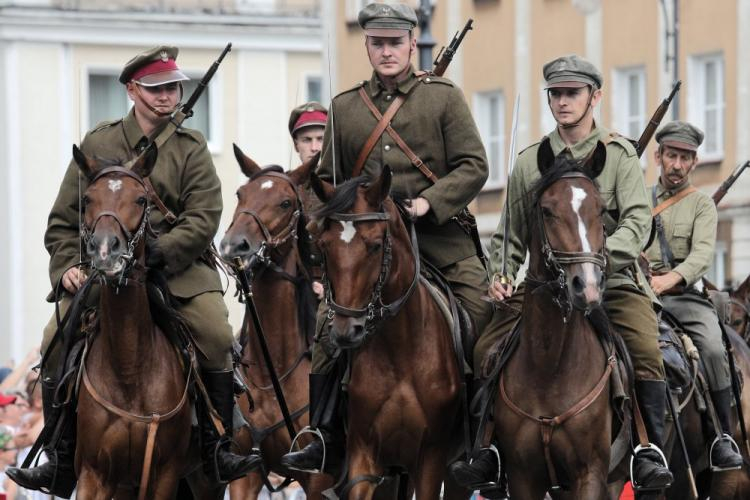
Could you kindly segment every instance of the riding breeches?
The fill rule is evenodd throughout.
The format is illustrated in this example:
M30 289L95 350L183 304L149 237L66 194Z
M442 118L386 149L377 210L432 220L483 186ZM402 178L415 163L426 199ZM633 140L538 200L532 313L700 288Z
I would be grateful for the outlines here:
M693 341L698 350L707 375L708 383L711 391L721 391L731 386L731 375L729 362L726 349L722 337L722 333L717 315L712 305L701 296L689 292L681 295L669 295L661 298L663 308L677 318L683 328Z
M205 292L189 299L177 299L177 310L183 316L187 323L197 347L197 359L200 365L204 370L211 371L230 370L232 366L231 352L233 339L232 329L228 322L228 310L220 292ZM44 329L41 352L45 354L57 329L56 317L54 314ZM45 370L55 370L59 359L57 345L48 358ZM65 294L59 303L60 317L64 316L72 301L71 295ZM95 306L98 302L98 288L94 286L88 299L89 306Z
M649 298L646 294L633 286L626 285L604 290L603 305L614 328L623 338L632 359L636 380L664 380L664 372L662 356L658 344L658 331L657 318ZM475 345L474 356L475 366L482 366L493 346L509 333L521 315L525 290L525 283L521 283L504 305L498 305L484 334ZM483 367L481 373L486 377L491 367Z
M488 280L486 271L478 257L472 256L440 269L454 294L466 310L474 323L475 335L480 338L492 316L492 306L480 297L486 293L488 286ZM315 340L312 350L312 363L311 372L315 374L324 374L329 372L334 365L336 349L332 346L329 340L326 315L327 309L325 302L321 302L317 315Z

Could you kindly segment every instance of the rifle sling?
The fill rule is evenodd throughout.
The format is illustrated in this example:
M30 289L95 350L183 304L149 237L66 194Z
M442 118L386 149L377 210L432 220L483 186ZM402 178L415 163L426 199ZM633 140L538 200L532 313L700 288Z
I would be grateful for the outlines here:
M436 183L438 179L435 175L419 157L412 150L395 130L391 127L390 122L396 113L408 96L400 93L386 111L385 116L381 114L369 97L363 87L360 87L359 94L365 104L372 113L379 121L377 125L370 135L359 155L351 176L356 177L360 175L365 162L375 145L382 135L384 131L387 132L409 159L412 164L422 172L432 183Z
M660 213L669 207L675 204L697 190L694 186L690 186L674 196L657 205L657 184L652 187L652 201L655 207L652 211L652 215L654 219L657 236L658 236L662 261L665 265L669 265L672 270L675 266L675 262L673 253L665 235L663 223Z
M668 208L694 192L698 190L693 186L689 186L682 191L678 194L674 196L655 206L652 210L652 216L655 217ZM655 196L656 184L654 190L652 194L655 205L656 204L656 200Z

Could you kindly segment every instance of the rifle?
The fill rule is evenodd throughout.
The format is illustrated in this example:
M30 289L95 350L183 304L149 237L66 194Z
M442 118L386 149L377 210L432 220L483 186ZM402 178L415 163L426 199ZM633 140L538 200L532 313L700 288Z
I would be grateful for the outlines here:
M733 172L722 184L711 197L717 206L723 198L731 187L747 167L750 166L750 161L746 161L745 163L735 168Z
M473 19L470 18L460 32L456 32L452 40L447 47L443 46L440 50L434 62L434 66L433 73L438 76L442 76L444 74L468 31L472 29Z
M675 95L681 86L681 80L678 80L674 85L668 97L663 100L650 119L646 127L637 142L634 144L639 158L641 157L652 137L667 111Z

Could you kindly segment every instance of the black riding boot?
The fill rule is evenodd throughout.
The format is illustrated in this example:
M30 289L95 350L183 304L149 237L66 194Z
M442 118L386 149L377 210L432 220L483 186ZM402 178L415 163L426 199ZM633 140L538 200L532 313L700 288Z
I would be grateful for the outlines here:
M197 405L201 410L200 422L204 468L209 476L223 483L232 481L245 475L262 463L261 457L255 454L247 456L239 455L230 451L231 439L233 431L234 388L232 370L224 371L204 371L202 377L211 401L219 416L225 429L225 435L219 436L203 403Z
M633 484L636 489L651 490L659 490L669 487L673 480L673 476L661 454L653 447L663 450L663 436L666 405L666 382L657 380L637 380L635 383L636 395L651 446L638 451L635 457Z
M343 434L343 423L338 411L338 397L330 398L330 391L326 390L330 383L330 375L310 373L309 378L310 410L311 422L317 414L321 415L317 430L321 433L323 440L315 439L302 450L285 454L281 459L281 465L289 469L306 472L313 472L320 471L325 456L325 471L331 471L341 465L345 452L345 438ZM339 391L338 383L334 383L330 390Z
M63 410L66 414L58 416L58 422L63 418L61 433L57 443L46 444L43 449L48 458L48 462L36 467L25 469L17 467L9 467L5 473L18 485L27 489L42 491L63 498L70 498L77 482L74 466L74 461L76 441L76 431L75 412ZM47 423L54 419L57 412L53 409L54 399L57 382L46 377L42 382L43 417ZM58 425L58 423L50 422L54 425Z
M458 485L470 490L480 489L483 497L494 499L507 497L506 487L501 479L499 458L497 450L488 446L484 443L486 447L481 448L471 462L462 460L457 461L450 465L449 470L451 475ZM471 413L472 427L472 437L476 439L476 433L484 433L485 429L480 427L482 409L490 405L487 411L491 411L491 403L487 400L493 395L480 390L485 386L486 379L474 380L471 401L476 398L479 391L479 414Z
M738 469L742 467L743 463L743 458L737 450L737 446L732 438L731 413L731 400L733 396L731 387L723 390L711 392L711 397L723 434L720 438L713 446L711 453L711 464L715 470L723 470Z

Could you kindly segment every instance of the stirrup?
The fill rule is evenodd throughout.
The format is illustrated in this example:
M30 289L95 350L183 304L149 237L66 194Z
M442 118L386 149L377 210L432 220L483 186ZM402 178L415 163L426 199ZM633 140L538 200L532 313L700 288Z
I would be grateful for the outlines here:
M498 467L496 480L472 485L475 490L489 489L501 487L502 469L499 451L494 444L491 444L487 447L480 448L480 451L485 450L491 450L494 454L497 460ZM474 461L473 456L469 461L470 466Z
M727 433L724 433L720 436L716 436L712 443L710 447L709 454L709 462L711 471L715 472L719 472L742 469L742 465L734 467L721 467L714 465L713 460L713 452L714 448L719 442L724 441L728 441L735 452L739 455L741 455L739 448L737 444L733 438Z
M302 472L307 472L317 474L322 474L325 469L326 461L326 455L327 449L324 437L321 431L308 425L300 430L295 437L290 446L289 454L290 453L294 452L300 437L305 434L312 434L318 437L322 444L323 448L323 456L321 464L318 469L305 469L305 470L292 467L286 467L292 470L296 470Z
M634 475L634 462L639 452L643 450L649 450L656 451L661 458L663 467L668 468L668 463L666 457L661 449L652 443L649 443L645 446L639 444L636 446L631 456L630 465L630 477L633 490L637 492L640 491L644 492L655 491L661 491L667 488L666 487L654 488L648 488L636 482Z

